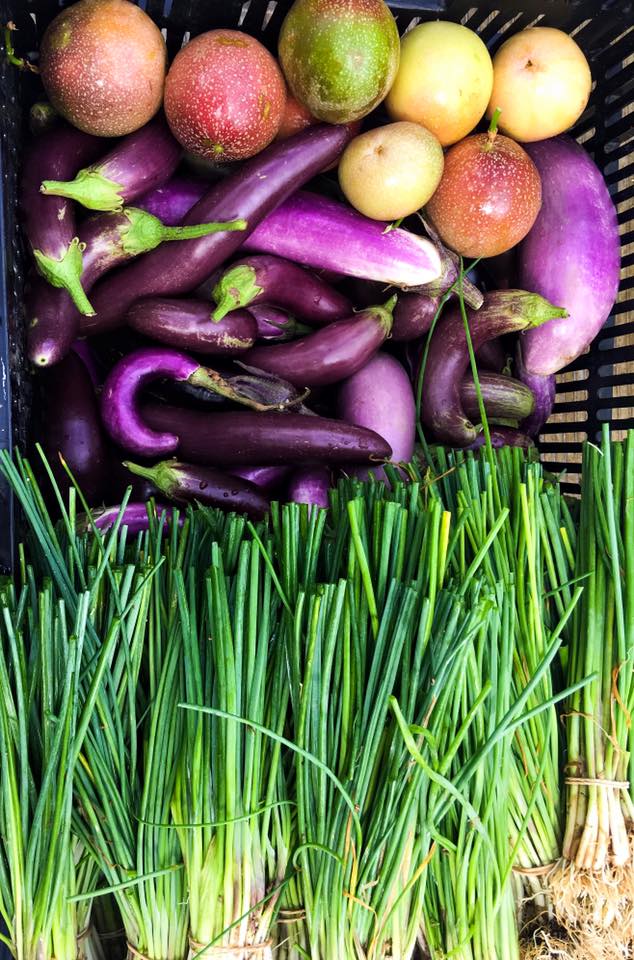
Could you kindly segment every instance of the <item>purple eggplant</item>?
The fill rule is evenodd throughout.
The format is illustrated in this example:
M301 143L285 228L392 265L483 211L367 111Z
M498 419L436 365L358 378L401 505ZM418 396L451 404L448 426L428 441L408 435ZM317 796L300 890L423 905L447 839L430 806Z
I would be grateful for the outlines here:
M217 304L212 316L218 321L231 311L243 307L264 303L284 308L304 322L321 325L342 319L352 313L352 303L344 296L319 277L299 266L279 257L263 255L244 258L231 265L221 276L213 289L212 298Z
M127 527L128 533L135 534L148 531L150 527L150 518L148 512L148 504L144 502L128 502L122 513L120 505L112 506L92 511L91 516L92 521L98 530L104 531L114 526L121 514L120 529ZM166 532L172 517L172 508L168 505L155 503L154 510L158 520L164 514L166 519L165 528ZM79 522L85 531L92 529L91 523L88 517ZM179 516L179 525L183 525L183 518Z
M272 465L304 464L313 462L332 463L371 462L390 458L391 448L384 439L372 431L335 420L292 413L285 414L244 412L206 413L156 404L146 404L140 412L146 424L163 436L168 435L176 438L179 457L187 461L220 466L226 469L265 462Z
M518 343L516 353L516 366L519 379L530 389L534 397L534 410L519 424L522 431L532 437L537 436L552 414L556 397L556 379L554 374L548 375L531 374L526 370L523 360L522 344Z
M454 305L448 310L437 325L432 336L424 376L422 398L422 420L432 430L437 439L456 446L468 446L477 440L477 430L463 409L460 393L461 383L469 367L469 353L462 315L458 305ZM523 291L499 291L486 294L483 307L477 312L467 311L470 332L474 351L489 339L511 333L519 333L565 315L566 311L551 304L541 296Z
M233 468L230 475L247 480L258 487L269 493L279 486L288 474L289 468L284 466L249 466L241 468Z
M76 339L72 344L71 350L80 358L88 373L95 390L100 386L100 377L98 368L94 353L88 341L80 339Z
M141 195L165 183L175 170L183 153L182 148L172 135L165 120L161 117L152 120L142 128L124 138L104 157L96 163L79 171L74 179L58 178L46 178L40 188L45 195L62 196L75 201L89 209L101 211L120 211L124 204L128 204Z
M399 297L393 313L393 324L391 337L396 342L415 340L428 332L437 313L441 298L437 296L431 296L425 293L404 293Z
M102 213L87 220L80 226L79 239L83 254L81 281L84 290L87 294L104 273L143 253L154 249L162 242L198 237L225 230L243 230L246 222L238 220L225 223L212 223L183 227L167 227L146 211L131 207L119 213ZM27 350L30 361L39 366L50 366L64 357L81 328L81 316L66 290L54 288L47 284L34 283L27 299Z
M535 398L531 389L522 382L512 377L490 372L481 371L478 375L481 393L487 417L493 422L501 420L510 421L521 421L532 415L535 408ZM460 389L460 397L463 409L467 417L472 421L481 419L475 382L469 371L463 378Z
M556 373L584 353L609 316L618 292L620 268L620 244L616 211L603 177L586 150L568 136L524 145L541 175L543 197L541 210L533 227L521 245L519 255L519 284L526 289L536 292L567 309L567 316L541 329L529 331L523 339L522 352L527 373L545 376Z
M281 341L292 340L311 332L311 328L296 321L294 317L275 307L265 304L251 306L248 312L255 318L257 326L256 339L270 341L270 340Z
M82 165L97 156L103 147L103 140L84 133L66 124L61 124L49 132L42 135L32 142L26 153L22 180L21 201L24 228L39 272L51 285L68 291L78 310L86 315L93 312L82 286L82 247L77 232L73 205L68 199L44 196L40 191L41 180L48 174L61 177L73 176Z
M192 208L209 191L209 181L176 175L166 183L144 194L135 200L134 205L151 213L167 225L176 225L180 224Z
M338 415L346 422L374 430L388 442L392 449L392 459L396 462L410 462L413 456L415 437L416 411L413 390L408 376L402 365L389 354L378 353L360 370L341 384L338 391L337 406Z
M82 492L89 504L98 504L106 491L107 479L106 463L107 459L106 443L101 428L98 406L91 378L82 360L72 351L60 364L42 374L40 380L43 390L41 437L43 448L60 489L65 492L71 485L69 478L60 461L60 454L73 474Z
M97 314L84 332L103 332L121 324L131 304L140 298L186 293L196 288L236 250L260 221L293 192L339 155L350 138L350 132L345 126L314 125L288 140L274 144L245 164L241 169L210 189L188 214L184 222L189 225L215 220L246 219L248 231L239 234L228 233L191 240L182 241L167 252L159 248L130 265L116 275L101 282L94 292L93 301Z
M230 475L211 467L177 462L173 460L167 460L150 467L146 467L127 462L123 464L130 472L149 481L160 491L171 500L183 503L199 503L205 505L219 507L239 513L244 513L253 518L261 518L268 512L269 502L258 487L248 481Z
M505 369L507 362L506 354L501 338L494 338L481 344L476 353L476 358L478 363L478 367L488 371L500 373Z
M331 473L328 467L316 465L299 468L293 472L290 478L287 491L288 499L293 502L306 504L324 508L329 507L329 490L331 486Z
M495 448L500 448L506 446L514 446L528 449L534 446L533 440L523 432L512 428L501 426L495 426L490 431L491 445ZM468 447L468 449L475 450L482 448L486 443L485 435L481 431L476 438Z
M300 191L296 193L257 227L244 244L245 249L280 256L312 268L332 270L340 274L372 280L400 287L417 287L438 280L442 274L441 257L435 245L429 240L400 228L386 232L384 223L369 219L347 206L325 197Z
M212 308L208 302L192 299L149 298L135 303L127 313L126 322L133 329L147 337L174 347L207 355L235 355L252 347L256 341L257 325L255 318L245 310L234 311L218 323L212 319Z
M258 346L248 352L243 360L252 367L269 372L285 379L299 387L318 387L338 382L350 376L366 364L389 335L392 324L392 310L397 297L393 298L382 307L369 308L346 319L337 321L300 339L290 343Z
M178 445L178 437L168 433L157 433L145 424L139 412L139 396L143 387L155 379L163 377L178 381L186 381L195 386L202 387L236 402L243 403L260 410L269 408L243 396L216 372L202 366L186 355L175 350L157 347L140 349L122 358L111 371L105 382L101 402L102 420L111 438L127 451L146 457L174 452Z

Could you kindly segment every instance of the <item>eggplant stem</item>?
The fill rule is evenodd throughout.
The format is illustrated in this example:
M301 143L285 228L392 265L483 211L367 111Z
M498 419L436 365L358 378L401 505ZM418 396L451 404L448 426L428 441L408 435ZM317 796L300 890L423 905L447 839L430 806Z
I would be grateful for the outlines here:
M81 284L81 277L83 269L83 252L85 245L81 243L76 236L70 243L66 251L60 259L55 259L37 248L32 251L40 274L54 287L66 289L78 310L85 316L94 316L95 312Z

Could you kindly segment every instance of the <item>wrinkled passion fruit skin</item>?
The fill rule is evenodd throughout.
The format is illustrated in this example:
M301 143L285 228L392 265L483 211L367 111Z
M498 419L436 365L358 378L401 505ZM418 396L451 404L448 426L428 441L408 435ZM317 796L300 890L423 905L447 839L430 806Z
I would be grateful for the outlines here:
M123 136L144 126L158 111L162 102L167 58L166 45L159 29L145 12L128 0L80 0L61 12L47 28L42 41L40 53L40 67L42 79L51 104L64 118L84 132L103 137Z
M524 149L514 141L498 134L491 143L490 134L475 134L452 146L446 153L444 172L438 188L427 205L426 211L444 243L462 256L472 258L496 256L512 248L526 236L534 224L542 204L541 178L535 165Z
M257 154L272 142L280 127L286 101L285 83L277 62L258 40L240 31L222 29L210 31L195 38L180 51L170 67L165 86L165 112L173 134L186 149L200 157L220 162L245 159Z
M296 0L283 22L279 42L279 58L292 94L318 119L333 123L345 123L363 118L386 96L396 76L400 54L400 41L394 17L383 0Z

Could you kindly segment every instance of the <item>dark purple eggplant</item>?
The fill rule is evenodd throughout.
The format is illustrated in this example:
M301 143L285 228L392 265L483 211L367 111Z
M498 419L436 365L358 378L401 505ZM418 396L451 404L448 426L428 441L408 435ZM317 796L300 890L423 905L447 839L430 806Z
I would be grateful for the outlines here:
M261 518L268 512L269 502L258 487L249 481L238 478L211 467L177 462L173 460L168 460L159 463L152 467L145 467L128 462L123 465L135 475L146 479L171 500L183 503L200 503L204 505L219 507L238 513L244 513L253 518Z
M324 508L329 507L329 500L328 493L331 486L331 474L327 466L304 466L293 472L289 481L287 493L289 500L298 503L303 503Z
M121 514L121 505L112 506L92 511L91 515L92 521L98 530L105 531L112 527L122 515L119 530L125 526L130 534L145 532L150 529L150 518L148 512L148 504L144 502L128 502ZM168 505L156 503L154 509L158 520L164 513L165 519L164 531L166 532L172 519L172 508ZM88 518L78 519L80 527L87 531L92 529L91 523ZM179 525L183 525L183 518L179 516Z
M269 493L279 486L289 472L289 468L284 466L248 466L241 468L233 468L231 472L232 476L238 477L248 481Z
M304 268L278 257L262 255L244 258L233 264L223 272L212 292L212 298L217 304L212 316L218 321L232 310L262 303L270 304L287 310L306 323L322 325L350 316L353 303L323 280Z
M40 191L41 179L50 174L61 178L72 177L83 164L92 160L103 148L103 140L84 133L66 124L61 125L35 139L26 151L21 188L21 203L24 229L40 274L54 287L66 289L79 311L85 314L93 312L82 286L82 247L77 232L73 205L68 199L44 196Z
M162 242L203 236L222 230L243 230L245 225L244 221L237 220L222 224L214 223L183 227L167 227L146 211L131 207L119 213L103 213L86 220L79 229L79 239L83 254L81 281L84 290L87 294L104 273L143 253L154 249ZM53 288L48 284L34 283L27 299L27 351L30 361L39 366L50 366L64 357L81 328L81 316L66 290Z
M270 408L241 394L216 372L200 365L190 357L173 349L157 347L141 348L122 358L112 369L105 382L101 400L101 410L103 423L112 439L127 451L146 457L172 453L178 447L178 437L168 433L157 433L146 426L139 412L139 399L142 388L152 381L161 377L179 381L186 381L195 386L202 387L236 402L245 404L257 410L265 410Z
M528 449L534 446L533 440L523 432L512 428L501 426L497 426L490 429L491 445L495 448L500 448L504 446L514 446ZM481 432L477 436L475 440L468 446L468 449L475 450L482 448L486 443L485 435Z
M494 338L481 344L476 353L476 358L478 362L478 366L488 371L499 373L504 369L507 363L506 353L501 338Z
M138 333L171 346L201 354L218 355L235 355L252 347L256 341L257 325L255 318L245 310L234 311L218 323L212 319L212 308L208 302L192 299L149 298L133 304L126 317L127 324Z
M425 293L403 293L399 297L393 313L393 324L391 338L396 342L415 340L428 332L437 313L441 298L440 296L431 296Z
M556 379L554 374L548 375L532 374L527 371L523 362L522 349L522 344L518 343L516 353L516 366L519 379L529 388L533 394L535 402L533 411L521 422L520 427L523 432L532 437L537 436L552 414L556 397Z
M85 333L103 332L121 324L131 304L140 298L186 293L196 288L242 244L246 236L269 213L300 186L340 155L351 135L347 127L322 124L310 127L288 140L274 144L248 162L237 172L210 189L190 211L184 222L189 225L214 220L245 219L248 225L246 233L228 233L192 240L182 241L167 252L159 248L101 283L95 288L93 300L97 314L85 329Z
M519 380L511 377L490 372L481 371L478 375L482 397L487 416L492 421L506 420L521 421L530 416L535 408L535 398L531 389ZM460 396L464 412L471 421L479 421L480 414L475 382L469 371L461 381Z
M106 462L107 458L106 445L100 423L98 406L91 378L83 362L75 353L71 352L60 364L41 375L40 380L44 393L44 400L41 406L42 416L41 443L57 482L62 491L67 491L72 484L60 460L61 455L73 474L82 492L89 504L96 505L101 501L106 490L107 478Z
M62 196L75 201L89 209L101 211L120 211L124 204L128 204L141 195L165 183L174 172L183 154L182 148L172 135L166 122L161 116L152 120L140 129L122 139L108 154L96 163L79 171L73 179L48 177L41 183L41 190L45 195Z
M197 179L176 175L165 184L138 197L134 205L151 213L167 225L179 225L191 209L209 190L209 182L202 179Z
M338 382L350 376L363 367L378 350L390 333L392 322L392 310L397 297L393 297L382 307L369 308L346 319L337 321L328 326L291 343L259 346L248 352L244 359L251 367L270 372L285 379L299 387L312 387L323 386Z
M311 332L311 328L296 321L294 317L275 307L265 304L249 306L249 313L255 318L257 326L256 339L268 341L281 341L292 340Z
M156 404L145 404L140 413L146 424L161 435L175 437L179 456L186 461L221 466L227 470L237 466L267 463L274 465L304 464L313 462L332 463L371 462L389 459L391 452L389 445L373 431L325 418L309 417L294 413L285 414L244 412L206 413Z
M432 335L424 376L422 396L422 420L432 430L437 439L458 446L468 446L476 441L477 430L464 411L460 395L461 383L469 367L469 353L462 315L459 306L455 305L445 312ZM486 295L483 307L477 312L467 311L469 326L474 352L489 339L530 329L555 318L565 316L566 311L553 305L538 295L520 291L496 291Z

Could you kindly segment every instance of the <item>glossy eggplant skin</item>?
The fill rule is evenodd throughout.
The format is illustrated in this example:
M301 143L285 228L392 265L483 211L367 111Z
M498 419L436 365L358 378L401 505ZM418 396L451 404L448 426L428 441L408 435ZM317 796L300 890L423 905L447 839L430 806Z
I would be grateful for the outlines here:
M365 310L346 319L334 322L309 335L288 343L258 346L245 354L245 362L252 367L274 374L299 387L318 387L336 383L351 376L363 367L378 350L390 333L392 323L391 310L383 307L373 307Z
M317 462L332 463L370 462L390 458L390 446L373 431L348 425L339 421L293 413L228 412L224 413L208 413L156 404L146 404L141 411L143 419L151 429L178 436L177 452L180 458L189 462L216 465L229 469L234 466L255 465L263 463L274 465L304 464Z
M98 284L91 299L97 315L81 326L84 334L104 332L121 324L131 304L140 298L186 293L196 288L239 247L262 219L331 161L337 159L350 138L349 129L322 124L311 127L286 141L275 143L247 163L224 181L212 187L190 210L184 220L185 225L242 218L247 221L247 229L242 232L219 233L196 239L176 242L167 250L159 248L137 260L116 275L107 278Z
M535 408L535 397L531 389L521 381L512 377L481 370L478 375L482 397L487 415L492 420L498 419L521 421L532 415ZM480 420L480 412L475 383L470 372L462 380L460 394L464 411L473 422Z
M325 466L315 465L317 466L300 467L292 473L288 485L287 494L290 501L326 508L329 506L329 490L331 486L331 471Z
M251 518L258 519L262 517L269 511L269 500L255 484L212 467L168 460L149 468L138 467L132 464L127 465L133 474L141 475L153 481L161 492L170 499L178 503L198 503L246 514Z
M345 318L351 314L353 306L350 300L317 275L285 259L269 255L255 255L240 259L234 263L220 276L213 290L213 298L217 305L214 311L214 318L218 319L237 308L260 304L268 304L285 309L302 322L320 326Z
M553 412L556 398L556 379L554 374L546 375L532 374L527 371L524 363L522 343L517 344L516 355L516 365L519 379L532 391L535 401L533 411L524 419L520 425L522 431L531 437L536 437Z
M98 406L91 378L83 362L73 351L66 358L54 367L40 374L43 393L41 442L56 479L62 491L68 490L71 484L59 458L61 454L68 465L88 503L92 506L98 505L107 491L107 447L100 422Z
M205 355L234 355L242 353L254 345L257 333L257 321L247 310L235 310L216 323L212 318L212 307L208 302L194 299L146 298L132 305L126 317L127 324L133 329L149 338L174 347Z
M396 342L415 340L428 332L437 313L441 298L423 293L404 293L399 296L393 315L393 325L391 337Z
M135 205L151 213L167 225L179 225L191 209L209 190L209 181L176 175L166 183L153 190L149 190L135 200Z

